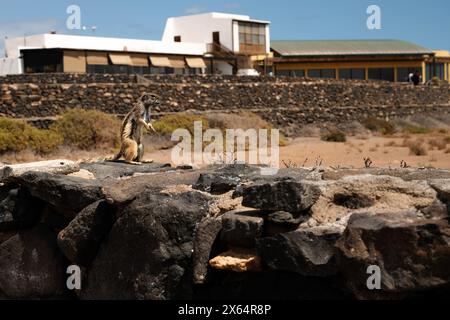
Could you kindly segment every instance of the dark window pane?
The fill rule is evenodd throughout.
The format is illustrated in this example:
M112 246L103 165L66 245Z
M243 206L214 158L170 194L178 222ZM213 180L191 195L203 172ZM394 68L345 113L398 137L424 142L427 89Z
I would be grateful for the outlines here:
M394 68L384 68L386 69L381 69L381 76L382 80L394 82L395 80L395 75Z
M340 69L339 72L339 78L342 79L350 79L352 78L351 69Z
M368 72L369 73L368 75L370 80L381 80L381 69L375 68L370 68Z
M335 69L322 69L321 72L321 78L334 78L336 77L336 73Z
M440 63L436 63L438 64L435 64L435 76L442 80L446 79L445 78L445 69L444 64Z
M433 72L432 71L432 64L427 64L426 67L426 81L427 81L431 80Z
M365 69L352 69L351 71L352 75L352 79L364 80L365 78Z
M292 70L291 73L292 76L295 77L305 77L305 70Z
M277 70L276 73L277 76L290 76L290 70Z
M421 68L413 67L406 67L402 68L398 68L397 71L397 81L400 82L409 82L410 75L414 74L417 70L418 71L421 73L422 73Z
M321 77L321 73L320 69L310 69L312 70L308 70L308 77L315 78L319 78Z

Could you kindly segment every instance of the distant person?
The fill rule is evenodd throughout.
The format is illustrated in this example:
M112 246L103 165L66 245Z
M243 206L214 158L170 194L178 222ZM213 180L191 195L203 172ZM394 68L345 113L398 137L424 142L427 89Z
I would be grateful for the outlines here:
M412 79L414 75L414 73L412 72L410 73L409 73L408 77L407 82L412 83L413 82Z
M420 84L422 76L421 75L419 71L416 71L413 76L412 79L413 84L416 86L418 86Z

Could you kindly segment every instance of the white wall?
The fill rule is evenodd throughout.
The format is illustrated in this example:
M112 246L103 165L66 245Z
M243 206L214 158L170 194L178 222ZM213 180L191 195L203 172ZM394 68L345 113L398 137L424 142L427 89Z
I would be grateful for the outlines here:
M235 52L239 52L240 48L239 29L239 25L238 21L234 21L233 24L233 40L234 42L233 47L233 51Z
M44 48L45 40L45 34L30 36L23 37L13 38L5 40L5 46L7 58L20 58L20 50L24 48Z
M2 76L12 74L21 74L22 72L22 60L17 58L13 59L7 58L0 58L0 76Z
M189 42L209 44L213 42L213 32L220 32L220 42L229 49L233 51L232 30L232 19L228 16L217 16L213 13L204 14L173 18L169 18L167 21L165 30L163 36L163 42L174 42L174 36L181 36L182 42Z
M214 65L215 70L214 73L216 74L218 73L224 75L233 75L233 68L230 64L223 62L215 62Z
M270 26L268 25L266 25L266 52L268 55L271 51L271 46L270 48L271 41L270 30Z
M206 44L202 43L177 43L173 42L167 43L160 41L141 40L99 37L79 36L51 34L42 35L9 39L5 41L8 57L13 58L19 57L20 49L30 48L58 48L71 49L92 50L115 51L144 52L142 53L160 53L190 55L203 55L206 51Z

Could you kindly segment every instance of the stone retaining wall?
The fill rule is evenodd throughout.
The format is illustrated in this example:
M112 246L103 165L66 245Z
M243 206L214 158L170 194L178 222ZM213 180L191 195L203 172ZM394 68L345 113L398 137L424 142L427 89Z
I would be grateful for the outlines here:
M53 118L70 108L96 109L113 114L126 114L142 92L149 91L156 92L162 96L162 105L153 111L159 115L190 110L202 112L237 112L241 110L249 110L259 114L275 125L284 128L291 127L295 128L304 124L341 123L371 117L390 118L403 117L418 113L432 115L450 113L450 91L448 86L434 87L423 86L413 87L408 85L383 82L319 80L266 77L188 76L148 76L149 81L143 81L127 75L39 75L22 75L0 79L0 115L17 118Z

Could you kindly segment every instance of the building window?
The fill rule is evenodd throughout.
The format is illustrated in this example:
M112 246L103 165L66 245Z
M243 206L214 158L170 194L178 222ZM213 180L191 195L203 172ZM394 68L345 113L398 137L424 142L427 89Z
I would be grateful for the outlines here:
M434 64L427 64L426 67L426 80L428 81L435 77L439 78L441 80L445 80L445 65L442 63L436 63Z
M305 77L305 70L277 70L276 73L277 76L282 76L299 77Z
M308 71L308 77L315 78L336 78L336 70L334 69L311 69L309 70Z
M181 42L181 36L175 36L174 38L174 42Z
M419 71L421 75L422 73L422 68L418 67L403 67L397 69L397 81L400 82L409 82L410 76L410 75L416 73L414 72Z
M266 26L263 24L244 22L239 22L239 40L240 44L247 45L266 45Z
M63 54L62 50L56 49L35 49L31 50L25 50L21 51L23 57L25 73L56 73L63 72Z
M381 80L393 82L395 81L395 73L394 68L370 68L369 71L368 76L370 80Z
M365 69L360 68L350 69L352 68L348 69L339 69L339 79L353 79L364 80L365 78Z

